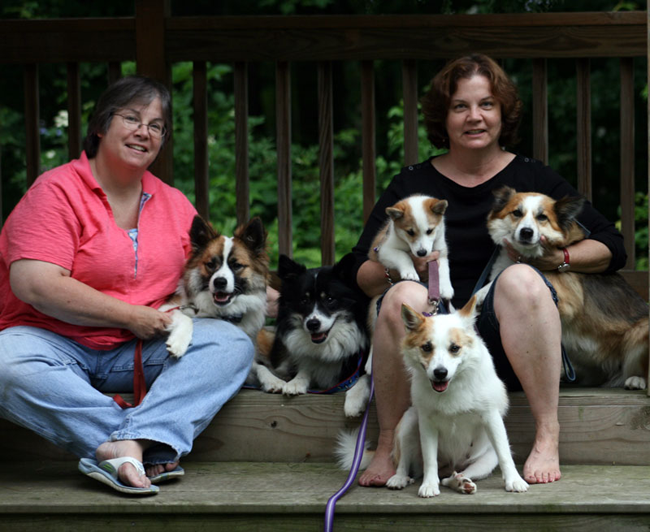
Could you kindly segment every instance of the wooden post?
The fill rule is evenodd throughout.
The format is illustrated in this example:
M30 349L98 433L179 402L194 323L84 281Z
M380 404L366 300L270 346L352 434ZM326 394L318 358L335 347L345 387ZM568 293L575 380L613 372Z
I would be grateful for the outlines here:
M166 55L165 40L165 20L171 15L170 0L136 0L135 8L136 50L137 73L161 81L171 92L171 69ZM154 174L169 184L173 184L173 144L171 139L167 139L162 152L150 169Z

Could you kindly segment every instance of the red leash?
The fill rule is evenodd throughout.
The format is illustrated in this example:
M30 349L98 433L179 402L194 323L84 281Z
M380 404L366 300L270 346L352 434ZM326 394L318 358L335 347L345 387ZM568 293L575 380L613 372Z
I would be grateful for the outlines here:
M143 341L140 339L137 340L134 355L134 374L133 381L134 401L133 405L127 402L117 393L113 398L121 408L125 409L137 406L142 402L147 391L143 365L142 360L142 351Z

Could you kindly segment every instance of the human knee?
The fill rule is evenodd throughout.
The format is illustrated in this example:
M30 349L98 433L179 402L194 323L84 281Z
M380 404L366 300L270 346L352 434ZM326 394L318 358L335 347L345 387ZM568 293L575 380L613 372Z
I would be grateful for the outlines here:
M536 307L546 301L552 301L552 294L549 288L544 281L543 277L533 268L524 264L512 266L503 271L497 280L495 292L495 303L502 301L506 301L510 304L522 307Z
M417 310L425 310L427 292L425 287L417 283L411 282L402 282L397 284L387 292L383 299L378 319L378 326L403 327L403 323L401 318L402 304L406 304Z

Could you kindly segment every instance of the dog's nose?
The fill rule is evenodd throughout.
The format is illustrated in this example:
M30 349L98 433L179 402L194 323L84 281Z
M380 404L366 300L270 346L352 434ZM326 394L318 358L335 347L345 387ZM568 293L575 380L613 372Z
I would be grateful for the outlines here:
M434 377L438 380L444 380L448 374L448 372L446 368L442 367L437 367L439 368L434 369Z
M216 290L222 290L226 288L227 286L227 281L224 277L219 277L215 279L213 283Z
M319 320L315 318L311 318L306 322L306 326L309 331L312 332L318 331L321 325Z
M520 239L526 241L527 241L531 240L534 234L534 231L530 228L522 228L520 232Z
M417 255L420 257L423 257L427 255L427 251L424 249L422 248L417 251Z

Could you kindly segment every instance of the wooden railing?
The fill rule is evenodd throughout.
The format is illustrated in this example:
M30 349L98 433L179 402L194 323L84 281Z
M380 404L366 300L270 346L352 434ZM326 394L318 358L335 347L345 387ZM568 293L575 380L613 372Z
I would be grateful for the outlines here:
M623 232L627 243L634 243L634 119L633 58L648 56L646 12L411 16L170 17L168 1L137 0L134 18L34 20L0 20L0 64L24 64L24 81L27 178L29 185L39 173L39 64L52 62L68 64L69 156L77 157L81 148L80 62L108 63L109 79L119 77L121 61L136 61L138 71L170 83L170 64L182 61L193 61L196 207L203 216L208 214L208 183L207 62L231 62L234 66L237 219L241 222L249 218L248 125L248 63L273 62L276 66L276 132L278 189L279 251L291 255L292 225L291 194L291 62L306 61L318 64L319 140L320 152L322 263L334 262L333 92L332 61L358 61L361 81L363 188L363 215L366 220L376 199L375 134L376 117L373 60L402 60L404 111L404 165L418 161L418 98L417 61L451 58L475 50L500 58L528 58L533 63L533 157L548 161L547 58L570 58L576 62L578 125L577 181L580 192L591 199L592 191L590 95L590 62L591 58L620 58L621 108L620 188ZM154 171L163 179L172 183L171 150L167 149ZM647 299L648 273L627 276ZM634 246L628 244L629 270L634 268Z

